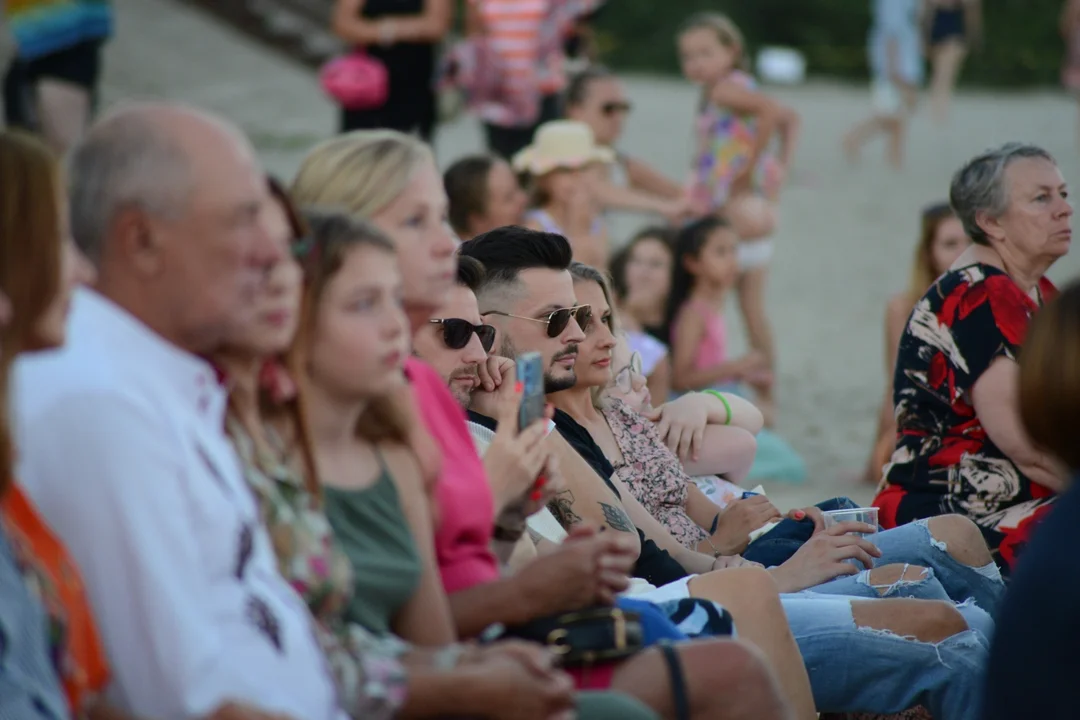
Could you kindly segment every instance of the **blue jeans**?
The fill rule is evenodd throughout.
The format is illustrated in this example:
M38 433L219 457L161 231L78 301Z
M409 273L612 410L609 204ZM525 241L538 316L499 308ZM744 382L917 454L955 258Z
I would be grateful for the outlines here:
M886 587L876 587L870 584L869 571L865 570L856 575L841 577L803 592L866 598L895 597L947 600L962 602L973 599L980 608L994 615L1006 589L999 571L993 562L978 568L960 563L949 554L944 544L931 536L927 519L877 533L869 538L882 552L882 557L875 559L875 566L880 567L887 564L910 564L928 568L920 580L896 582Z
M782 564L792 557L813 534L815 527L812 518L797 521L786 517L774 528L748 545L742 555L745 559L762 564L766 568L777 566ZM857 508L858 504L846 497L838 497L817 504L816 507L824 512L835 510Z
M781 601L808 672L816 707L821 712L865 712L891 714L921 704L928 708L936 720L974 720L978 719L984 669L988 655L989 641L982 629L993 627L990 616L971 602L956 607L970 628L935 644L902 637L884 630L856 627L850 600L845 598L827 598L809 593L781 595Z

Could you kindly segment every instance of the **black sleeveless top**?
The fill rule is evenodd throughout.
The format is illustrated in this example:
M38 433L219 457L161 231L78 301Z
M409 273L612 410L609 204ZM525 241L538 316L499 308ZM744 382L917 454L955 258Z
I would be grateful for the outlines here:
M373 45L366 48L370 56L383 62L388 71L390 93L387 103L400 103L420 100L424 101L432 95L436 56L436 43L396 42L390 46ZM372 20L422 14L427 0L367 0L362 10L362 17Z

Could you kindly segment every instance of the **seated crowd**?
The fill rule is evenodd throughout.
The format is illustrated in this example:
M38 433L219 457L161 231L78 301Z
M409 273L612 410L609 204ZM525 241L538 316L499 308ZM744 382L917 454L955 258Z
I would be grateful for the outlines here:
M1010 145L974 159L953 179L951 202L973 244L916 304L900 341L896 375L898 441L881 496L882 528L849 521L826 527L824 512L854 506L846 497L788 510L743 489L765 418L752 403L721 388L666 397L678 374L655 379L640 347L651 318L634 316L632 295L609 287L605 232L596 207L581 207L573 158L606 157L610 151L571 125L543 128L517 168L538 176L537 214L523 220L525 199L508 164L483 157L460 162L442 176L427 145L389 129L356 131L312 147L287 187L266 176L242 132L221 119L181 104L141 103L117 109L93 125L63 170L47 147L23 134L0 132L0 273L2 337L0 455L0 718L282 720L412 717L813 719L821 712L894 714L921 705L938 720L977 720L1018 664L1040 662L1014 632L1004 632L1010 656L1000 657L993 619L999 608L1021 615L999 569L1014 565L1033 526L1066 486L1069 437L1032 410L1046 389L1024 381L1018 353L1029 318L1056 293L1042 274L1067 248L1071 210L1054 160L1038 148ZM610 200L680 217L687 208L645 168L623 159L643 190L610 190ZM542 421L518 427L523 390L514 359L535 351L541 359L547 406ZM611 630L608 654L569 660L585 615ZM1044 343L1080 330L1076 287L1062 294L1054 331L1031 334ZM1050 408L1053 416L1076 420L1075 396ZM1002 680L987 688L987 667Z

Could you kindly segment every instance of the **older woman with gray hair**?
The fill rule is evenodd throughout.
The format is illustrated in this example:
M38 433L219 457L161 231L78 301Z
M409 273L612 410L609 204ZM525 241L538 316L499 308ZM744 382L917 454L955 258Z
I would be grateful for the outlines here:
M966 514L980 527L1000 566L1007 572L1039 519L1064 486L1065 470L1028 437L1020 421L1017 400L1018 368L1016 358L1032 315L1057 291L1043 273L1070 249L1072 209L1063 177L1051 154L1036 146L1011 143L973 158L956 173L951 182L950 203L974 243L931 287L914 308L900 341L894 384L898 443L885 472L883 487L875 501L884 528L948 513Z

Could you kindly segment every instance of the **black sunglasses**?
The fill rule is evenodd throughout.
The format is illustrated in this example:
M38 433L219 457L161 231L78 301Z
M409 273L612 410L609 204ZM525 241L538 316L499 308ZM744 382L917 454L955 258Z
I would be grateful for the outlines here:
M492 326L484 324L475 325L463 319L457 318L446 318L444 319L430 319L430 323L441 325L443 330L443 341L449 349L458 350L465 348L469 342L473 333L477 335L485 352L490 352L495 341L496 329Z
M543 318L533 318L497 311L490 311L484 314L497 315L547 324L547 335L551 338L555 338L562 334L569 324L571 317L575 320L582 331L587 330L592 320L592 310L590 305L582 305L569 308L564 308L554 311Z
M601 110L604 115L609 116L617 114L625 114L630 112L633 106L628 102L608 102L601 105Z

